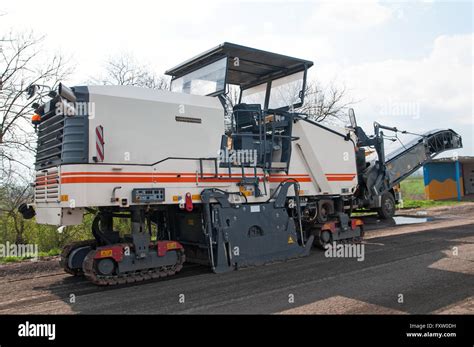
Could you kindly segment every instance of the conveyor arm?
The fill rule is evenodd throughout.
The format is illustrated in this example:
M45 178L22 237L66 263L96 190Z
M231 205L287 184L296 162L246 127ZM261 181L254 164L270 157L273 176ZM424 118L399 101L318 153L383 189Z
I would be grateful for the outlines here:
M450 129L444 130L434 130L424 134L418 138L404 145L398 150L387 155L385 160L386 174L388 178L389 185L389 189L396 185L413 173L434 157L442 152L453 149L462 148L462 140L460 135Z

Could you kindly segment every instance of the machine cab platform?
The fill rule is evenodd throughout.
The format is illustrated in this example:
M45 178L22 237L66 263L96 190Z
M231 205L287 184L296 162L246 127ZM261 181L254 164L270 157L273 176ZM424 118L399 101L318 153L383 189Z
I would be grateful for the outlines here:
M267 171L288 171L291 154L292 128L293 109L303 106L307 72L314 62L229 43L224 43L166 71L167 74L172 76L171 91L176 92L219 97L223 105L226 116L230 121L230 130L222 139L222 150L230 150L256 152L254 161L238 162L238 165L260 167ZM229 160L229 169L232 164Z
M240 88L240 96L239 101L243 103L260 104L263 110L296 107L300 106L303 102L307 70L313 65L312 61L305 60L226 42L176 66L166 71L166 74L172 76L171 90L175 92L181 92L200 95L227 95L231 86Z

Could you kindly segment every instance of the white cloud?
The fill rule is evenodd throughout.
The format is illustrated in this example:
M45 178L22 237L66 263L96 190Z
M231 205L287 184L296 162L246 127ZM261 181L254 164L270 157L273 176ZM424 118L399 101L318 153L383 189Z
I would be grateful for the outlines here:
M324 2L315 7L314 11L307 25L314 30L330 30L334 31L363 30L368 29L386 22L392 17L393 13L392 9L381 4L374 0L373 1L353 2Z
M416 132L421 132L438 128L452 128L463 136L465 147L463 153L474 155L474 121L472 108L473 96L472 76L473 55L472 51L474 34L469 34L464 35L440 36L433 41L433 49L427 57L417 60L388 60L351 66L343 66L335 64L320 67L320 71L328 70L323 74L318 74L326 80L334 78L345 83L351 91L351 97L362 101L355 106L360 119L367 125L377 121Z

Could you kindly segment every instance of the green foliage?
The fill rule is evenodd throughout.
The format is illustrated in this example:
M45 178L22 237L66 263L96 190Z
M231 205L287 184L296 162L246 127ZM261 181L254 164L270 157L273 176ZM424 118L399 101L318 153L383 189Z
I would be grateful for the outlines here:
M0 258L0 264L5 263L9 263L25 261L26 260L31 259L31 257L10 256L2 258ZM42 251L38 252L38 258L57 256L61 254L61 249L57 248L53 248L48 251Z
M403 208L405 209L418 208L425 208L441 206L449 206L456 205L460 203L459 201L445 200L441 201L429 200L418 200L404 199L403 202Z
M64 229L62 233L58 232L57 227L37 224L35 219L27 220L23 220L23 242L30 244L37 244L40 252L45 252L45 256L58 254L60 249L67 243L78 240L83 240L92 238L91 232L92 216L86 215L82 224L75 226L69 226ZM14 244L17 240L14 225L14 217L8 214L0 214L0 243L4 243L9 242ZM21 218L20 215L15 217Z
M9 263L18 262L26 259L25 257L9 256L8 257L2 258L0 258L0 263Z
M59 248L53 248L48 251L40 251L38 255L40 257L50 257L60 255L62 250Z
M425 200L425 193L423 177L411 177L401 182L401 186L402 198L405 200Z
M83 223L79 225L65 227L60 234L57 227L37 224L34 218L30 220L24 220L18 212L13 213L0 213L0 243L6 244L6 242L17 243L17 237L14 225L14 218L22 222L23 232L23 243L34 244L38 244L39 256L54 256L60 254L62 247L67 244L74 241L92 239L91 227L92 228L93 215L89 213L85 214ZM130 227L130 220L121 218L114 218L114 229L118 231L122 234L129 233ZM24 260L18 257L10 257L8 258L0 259L0 262L10 262Z

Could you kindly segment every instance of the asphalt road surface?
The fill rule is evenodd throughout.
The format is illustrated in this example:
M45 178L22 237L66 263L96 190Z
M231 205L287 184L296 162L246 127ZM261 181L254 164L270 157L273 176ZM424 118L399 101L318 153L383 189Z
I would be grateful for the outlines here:
M102 288L66 274L56 267L24 273L15 270L10 274L0 274L0 314L44 314L67 313L106 314L162 313L166 314L185 313L219 313L223 314L244 313L336 313L379 313L383 314L444 313L474 314L474 207L464 212L451 215L449 211L436 215L432 221L412 225L398 226L381 222L374 218L366 218L367 229L364 261L359 261L355 258L327 258L323 251L314 249L309 257L217 275L204 266L188 265L177 275L166 279L118 287Z

